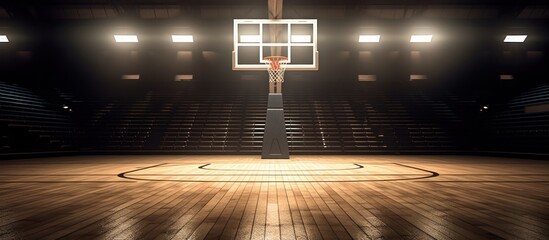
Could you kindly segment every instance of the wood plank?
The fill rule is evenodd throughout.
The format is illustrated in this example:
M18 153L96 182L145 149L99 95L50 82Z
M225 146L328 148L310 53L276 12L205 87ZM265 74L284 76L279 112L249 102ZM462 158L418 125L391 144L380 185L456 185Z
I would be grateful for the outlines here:
M182 238L203 239L423 239L549 239L549 162L537 160L468 156L293 156L291 160L277 161L264 161L255 156L77 156L69 157L0 161L0 239L26 238L33 239L178 239ZM125 172L125 178L119 178L119 174ZM434 176L428 171L437 172L439 176Z

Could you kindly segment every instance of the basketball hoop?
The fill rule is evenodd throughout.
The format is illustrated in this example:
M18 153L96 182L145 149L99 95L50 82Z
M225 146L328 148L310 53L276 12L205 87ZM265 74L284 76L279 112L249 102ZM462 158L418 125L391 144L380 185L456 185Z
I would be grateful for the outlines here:
M288 62L288 58L283 56L269 56L264 58L267 68L269 75L269 82L273 82L280 83L284 82L284 73L286 69L286 65Z

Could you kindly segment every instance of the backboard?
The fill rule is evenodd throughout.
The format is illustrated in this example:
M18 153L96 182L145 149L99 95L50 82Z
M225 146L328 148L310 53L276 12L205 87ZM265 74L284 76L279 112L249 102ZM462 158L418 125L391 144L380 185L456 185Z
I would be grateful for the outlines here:
M233 70L266 70L266 67L264 58L270 56L284 56L288 58L288 62L286 66L286 71L299 70L318 70L317 29L317 19L234 19L233 39L234 43L232 61Z

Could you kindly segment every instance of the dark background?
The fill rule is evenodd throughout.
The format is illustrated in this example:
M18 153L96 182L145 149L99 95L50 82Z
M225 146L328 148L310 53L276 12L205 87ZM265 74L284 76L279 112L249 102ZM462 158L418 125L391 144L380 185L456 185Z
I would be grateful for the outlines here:
M267 1L219 1L19 1L0 5L0 34L7 34L11 42L0 44L0 117L2 156L38 152L107 153L260 153L267 101L267 72L236 72L231 70L232 18L267 18ZM318 18L320 69L314 72L287 72L284 87L286 122L291 153L482 153L491 152L549 154L549 112L527 113L527 107L549 104L548 57L549 4L540 1L285 1L284 18ZM433 33L433 42L428 44L409 44L409 36L421 28ZM135 44L116 44L112 34L138 34L140 42ZM358 35L374 31L382 36L380 44L358 43ZM169 40L172 33L193 34L195 43L176 44ZM506 34L529 34L525 43L502 43ZM193 74L193 81L174 82L175 74ZM358 82L358 74L376 75L376 82ZM140 74L140 80L121 80L124 74ZM428 75L426 80L410 81L410 74ZM499 75L513 75L513 80L501 80Z

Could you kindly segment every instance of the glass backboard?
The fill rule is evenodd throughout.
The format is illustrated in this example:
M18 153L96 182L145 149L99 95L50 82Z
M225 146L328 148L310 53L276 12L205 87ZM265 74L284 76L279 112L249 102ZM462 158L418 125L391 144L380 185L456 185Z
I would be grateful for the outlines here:
M266 67L264 58L270 56L284 56L288 58L288 62L286 66L286 71L299 70L318 70L317 29L317 19L280 19L276 20L266 19L234 19L234 31L233 38L234 44L232 60L233 70L266 70Z

